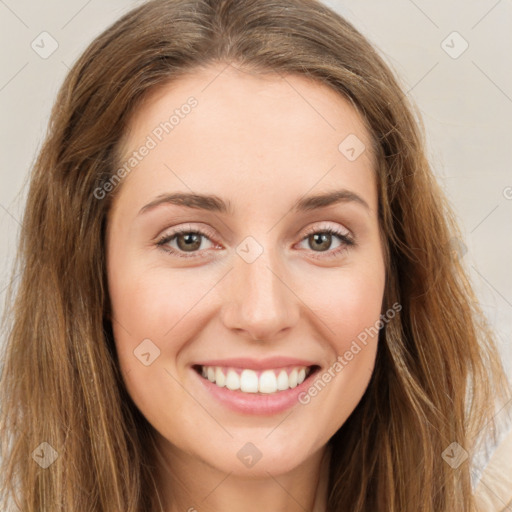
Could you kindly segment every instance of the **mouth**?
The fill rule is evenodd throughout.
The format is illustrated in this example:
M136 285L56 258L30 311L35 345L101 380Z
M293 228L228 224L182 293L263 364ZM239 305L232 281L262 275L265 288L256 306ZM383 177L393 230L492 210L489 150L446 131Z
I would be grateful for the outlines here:
M261 370L256 370L249 368L242 368L207 365L197 365L191 366L199 376L219 388L223 388L230 391L247 394L258 395L276 395L290 390L296 388L302 384L321 368L317 365L303 366L290 366Z

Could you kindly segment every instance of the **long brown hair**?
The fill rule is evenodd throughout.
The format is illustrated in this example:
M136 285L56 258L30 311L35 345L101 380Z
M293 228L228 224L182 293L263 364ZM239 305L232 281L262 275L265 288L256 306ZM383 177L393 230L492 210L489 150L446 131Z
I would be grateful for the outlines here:
M494 396L505 393L506 383L496 348L451 242L461 236L426 159L421 125L395 77L371 45L353 26L323 5L312 0L152 0L128 13L93 41L68 74L53 108L48 134L32 173L15 272L21 277L13 287L1 387L2 493L6 511L9 498L24 512L59 511L143 512L160 510L153 475L152 428L131 401L120 377L113 341L106 276L104 236L107 213L115 192L100 200L93 193L110 181L119 165L118 150L131 115L149 91L209 63L223 62L264 72L305 75L331 87L353 103L372 135L379 195L379 215L388 255L387 277L383 310L398 302L403 310L381 330L375 370L367 391L349 419L330 440L332 447L328 503L328 511L446 512L475 510L467 461L454 470L441 455L454 441L473 456L479 431L492 421ZM37 457L52 463L47 468L37 463Z

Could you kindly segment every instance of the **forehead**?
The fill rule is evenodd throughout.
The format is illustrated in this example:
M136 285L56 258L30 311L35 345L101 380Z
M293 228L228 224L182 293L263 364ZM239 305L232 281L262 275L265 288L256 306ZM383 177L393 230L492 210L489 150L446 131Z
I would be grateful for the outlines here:
M225 190L231 190L235 196L255 198L259 189L268 198L278 201L283 189L292 195L300 196L314 188L315 192L341 185L346 185L365 193L369 204L376 201L370 136L357 112L347 99L326 85L303 76L243 71L223 63L196 70L153 91L141 103L131 119L123 141L120 166L132 160L129 172L121 187L148 198L156 195L165 189L204 192L225 196ZM152 147L135 163L133 153L145 146Z

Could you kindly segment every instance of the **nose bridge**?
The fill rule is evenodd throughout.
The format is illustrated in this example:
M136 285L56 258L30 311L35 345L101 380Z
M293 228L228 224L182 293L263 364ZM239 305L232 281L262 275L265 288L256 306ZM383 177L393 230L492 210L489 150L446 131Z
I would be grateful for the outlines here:
M266 237L265 246L251 237L247 237L237 248L237 254L235 258L224 314L224 322L227 328L245 330L250 337L260 340L268 339L276 335L281 331L293 325L298 319L298 305L294 295L286 284L286 273L275 248L269 246L270 237Z

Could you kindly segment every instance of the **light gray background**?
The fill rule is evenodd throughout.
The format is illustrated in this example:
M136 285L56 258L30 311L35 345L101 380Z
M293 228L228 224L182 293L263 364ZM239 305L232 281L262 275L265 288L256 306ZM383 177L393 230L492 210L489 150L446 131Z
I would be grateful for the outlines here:
M468 252L462 255L489 321L495 328L508 371L512 376L512 174L510 166L512 161L511 121L512 117L512 81L511 50L512 0L458 0L454 1L398 0L384 1L374 0L325 0L328 4L354 23L377 47L402 80L405 89L421 110L426 128L431 162L460 220ZM29 169L40 147L55 95L69 68L90 42L113 21L140 2L125 0L50 0L43 2L24 0L0 0L0 105L2 116L0 123L1 158L0 171L0 297L2 304L14 255ZM42 46L40 33L47 31L58 43L57 51L43 59L30 45L34 41ZM465 52L453 59L464 47L464 40L469 46Z

